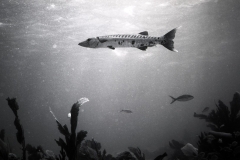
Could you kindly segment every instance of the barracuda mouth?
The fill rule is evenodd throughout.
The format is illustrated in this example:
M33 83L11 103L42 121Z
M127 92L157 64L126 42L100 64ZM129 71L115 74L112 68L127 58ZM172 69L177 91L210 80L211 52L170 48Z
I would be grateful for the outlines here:
M99 41L95 38L90 38L85 41L79 43L78 45L83 47L92 48L96 48L98 45Z
M88 42L84 41L82 42L81 42L77 45L84 47L89 47L89 46Z

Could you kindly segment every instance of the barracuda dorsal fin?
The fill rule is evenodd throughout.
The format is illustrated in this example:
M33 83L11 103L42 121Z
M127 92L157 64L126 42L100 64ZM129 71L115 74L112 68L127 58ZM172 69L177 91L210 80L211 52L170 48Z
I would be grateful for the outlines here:
M115 48L111 46L106 46L109 48L114 50Z
M143 31L143 32L138 33L141 35L143 35L148 36L148 32L147 31Z
M107 41L106 39L101 39L98 37L96 38L100 41L99 42L103 43Z
M139 47L137 48L143 51L146 51L147 47L148 46L142 46L144 47Z

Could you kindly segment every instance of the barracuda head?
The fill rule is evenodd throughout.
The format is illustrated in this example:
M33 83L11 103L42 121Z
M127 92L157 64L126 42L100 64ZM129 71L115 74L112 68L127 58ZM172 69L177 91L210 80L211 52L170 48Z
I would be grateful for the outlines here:
M96 38L88 38L87 40L79 43L78 45L83 46L81 47L95 48L98 46L99 40Z

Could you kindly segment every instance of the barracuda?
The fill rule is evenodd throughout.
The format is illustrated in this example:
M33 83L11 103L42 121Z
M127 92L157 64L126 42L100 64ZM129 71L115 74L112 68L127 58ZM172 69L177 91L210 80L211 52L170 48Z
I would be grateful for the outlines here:
M92 48L109 48L114 50L115 48L124 47L134 47L144 51L149 47L152 47L157 45L158 44L162 45L168 49L172 51L179 52L175 49L174 48L174 44L173 40L175 37L176 30L180 27L178 27L165 34L164 36L158 37L154 37L148 36L148 32L146 31L142 32L137 35L132 35L128 34L120 35L121 34L115 35L101 36L94 38L89 38L86 40L77 44L83 47Z

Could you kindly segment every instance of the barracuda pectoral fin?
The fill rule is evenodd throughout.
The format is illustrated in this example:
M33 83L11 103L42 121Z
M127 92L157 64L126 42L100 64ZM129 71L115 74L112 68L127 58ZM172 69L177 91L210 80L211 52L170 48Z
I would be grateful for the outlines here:
M101 40L98 36L97 38L99 41L99 42L103 43L107 41L106 39L102 39L101 37Z
M146 51L147 47L148 46L142 46L144 47L139 47L137 48L143 51Z
M111 46L106 46L109 48L113 50L115 49L115 48Z
M148 36L148 32L147 31L143 31L143 32L138 33L141 35L143 35Z

